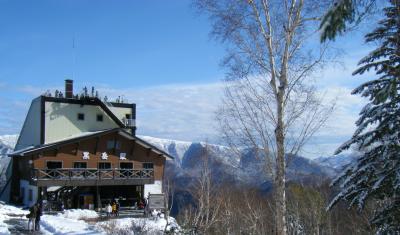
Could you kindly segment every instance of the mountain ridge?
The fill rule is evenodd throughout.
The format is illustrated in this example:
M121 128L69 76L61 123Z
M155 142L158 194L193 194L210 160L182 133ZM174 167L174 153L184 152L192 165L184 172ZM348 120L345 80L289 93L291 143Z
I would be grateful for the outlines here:
M150 143L156 147L168 153L174 157L173 163L175 171L179 171L194 172L198 169L201 156L206 150L213 164L219 165L212 168L219 172L220 176L225 173L241 181L248 181L258 184L267 180L260 172L264 170L265 164L263 160L256 157L252 149L243 149L240 155L232 153L229 147L201 142L193 142L168 139L140 135L138 137ZM354 161L355 157L350 154L344 154L331 157L321 157L313 160L300 156L295 156L288 159L288 179L294 179L303 176L313 175L331 178L337 174L344 166ZM4 135L0 137L0 171L8 165L9 159L6 155L13 150L19 135Z

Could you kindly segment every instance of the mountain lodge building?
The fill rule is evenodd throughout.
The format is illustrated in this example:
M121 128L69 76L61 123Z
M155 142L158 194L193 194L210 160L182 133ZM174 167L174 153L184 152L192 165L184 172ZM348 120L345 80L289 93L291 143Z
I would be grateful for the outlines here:
M65 87L65 97L59 96L42 95L33 100L24 123L14 151L10 155L11 161L7 170L8 181L2 193L2 197L9 201L19 203L30 206L39 201L45 201L62 204L66 208L82 208L91 209L100 208L112 200L118 200L121 206L131 206L151 194L162 194L162 189L165 161L172 159L170 155L141 139L136 136L136 104L107 102L100 100L97 96L84 94L79 97L73 95L73 80L66 80Z

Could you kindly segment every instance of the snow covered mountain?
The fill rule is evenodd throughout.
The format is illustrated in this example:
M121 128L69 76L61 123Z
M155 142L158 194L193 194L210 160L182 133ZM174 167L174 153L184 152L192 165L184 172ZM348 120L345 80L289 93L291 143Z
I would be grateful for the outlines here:
M358 153L350 152L352 153L346 152L334 156L324 157L322 157L314 159L315 162L320 165L325 167L329 167L334 169L336 170L340 170L342 169L349 164L355 161L357 158L359 154Z
M232 153L228 147L200 142L189 142L158 138L147 136L139 136L139 137L174 156L173 169L178 174L185 173L194 176L200 167L205 150L209 158L209 165L211 165L216 175L222 180L226 179L250 183L259 184L268 180L262 173L265 165L264 161L256 157L253 150L249 149L244 149L240 155ZM343 154L338 156L328 157L323 157L312 160L299 156L289 157L288 166L288 179L296 179L312 175L316 176L331 177L335 176L340 170L344 166L354 161L355 157L351 154ZM7 155L14 147L19 135L4 135L0 137L0 173L7 166L9 159Z
M190 162L190 158L199 151L202 151L206 149L209 154L217 158L225 164L229 164L235 166L239 166L240 162L240 158L233 154L229 148L225 146L210 144L202 142L190 142L173 140L157 138L148 136L138 136L148 142L168 153L174 157L175 164L180 167L185 167Z
M228 174L232 178L248 182L259 183L267 180L262 173L265 163L262 159L256 157L252 149L243 149L240 155L234 153L227 147L218 145L208 144L201 142L188 142L157 138L146 136L139 136L143 139L174 156L174 165L180 170L194 172L199 161L200 155L206 149L209 156L215 166L214 170ZM351 154L328 157L323 157L313 160L299 156L293 156L288 159L288 179L295 179L312 175L316 176L331 177L335 176L343 167L355 159Z
M18 135L2 135L4 136L0 136L0 154L1 156L5 155L11 151L14 147L17 141L18 137Z
M0 136L0 175L1 179L4 179L4 174L5 170L8 165L10 159L7 156L7 154L11 152L13 150L18 138L18 135L2 135L4 136Z

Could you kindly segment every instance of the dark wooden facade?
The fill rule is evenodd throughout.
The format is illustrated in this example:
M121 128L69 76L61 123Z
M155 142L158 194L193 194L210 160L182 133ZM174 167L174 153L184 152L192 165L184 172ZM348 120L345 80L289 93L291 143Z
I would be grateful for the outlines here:
M130 186L134 187L152 183L156 180L162 181L164 173L164 169L166 158L170 156L165 153L126 132L116 129L97 133L86 136L75 138L19 152L12 156L14 165L12 187L15 195L18 195L20 186L19 184L20 180L26 180L32 185L37 186L41 200L46 191L47 187L53 186L70 187L91 187L108 186L104 188L115 186ZM89 160L83 157L85 152L89 154ZM107 154L107 159L102 159L103 152ZM125 159L121 159L121 153L123 154Z

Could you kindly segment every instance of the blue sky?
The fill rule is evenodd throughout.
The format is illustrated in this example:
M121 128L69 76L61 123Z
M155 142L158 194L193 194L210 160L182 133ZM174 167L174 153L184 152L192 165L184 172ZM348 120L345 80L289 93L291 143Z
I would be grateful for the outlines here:
M25 1L17 0L0 0L0 134L18 134L31 100L48 89L63 89L64 79L73 78L75 82L75 93L84 86L96 86L102 94L113 97L123 94L130 101L138 104L138 133L171 139L194 140L217 139L213 114L222 94L220 83L224 76L224 71L219 65L224 53L224 47L209 38L210 24L206 17L198 15L190 5L190 1L178 0L156 1L52 0ZM361 100L349 95L350 89L362 82L350 76L358 59L368 51L362 40L361 34L357 32L337 40L335 46L347 52L339 59L346 66L329 66L320 75L319 86L331 95L339 94L343 100L336 117L344 119L339 128L335 122L332 128L336 130L342 128L343 132L333 133L327 129L322 131L318 143L321 148L320 154L329 154L336 145L350 136Z
M57 85L60 79L74 75L74 79L78 82L94 81L98 83L110 83L110 80L121 81L115 83L115 87L136 86L145 86L196 81L208 82L217 80L221 75L218 63L223 51L220 45L208 39L209 24L205 19L196 15L189 1L81 1L20 1L0 1L0 28L1 36L0 51L3 56L0 59L1 80L13 77L13 82L25 82L28 78L31 84L39 86ZM73 38L75 38L76 50L72 50ZM74 53L76 58L74 64Z

